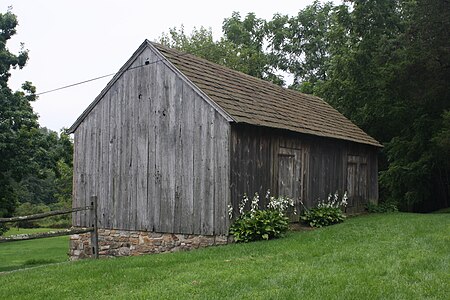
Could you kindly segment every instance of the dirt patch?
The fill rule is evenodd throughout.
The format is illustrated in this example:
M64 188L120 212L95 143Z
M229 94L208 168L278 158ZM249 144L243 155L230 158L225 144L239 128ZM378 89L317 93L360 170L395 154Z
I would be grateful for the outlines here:
M289 226L289 230L292 231L308 231L316 229L314 228L301 223L291 223Z

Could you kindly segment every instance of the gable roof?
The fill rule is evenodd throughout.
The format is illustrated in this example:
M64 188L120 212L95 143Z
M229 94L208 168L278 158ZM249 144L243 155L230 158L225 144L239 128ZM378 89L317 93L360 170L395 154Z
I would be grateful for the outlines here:
M346 140L359 143L381 147L381 144L367 134L320 98L284 88L266 81L262 80L208 61L190 54L184 53L146 40L125 65L121 69L102 92L69 129L69 132L73 132L101 98L108 89L129 66L137 55L141 52L143 47L149 47L154 49L162 55L163 61L176 68L189 81L230 117L228 121L289 130L301 133Z
M151 43L159 52L212 100L222 108L233 118L235 122L290 130L296 132L351 141L381 147L380 143L371 137L323 100L315 96L305 94L284 88L266 81L230 69L198 57L165 47L156 43Z

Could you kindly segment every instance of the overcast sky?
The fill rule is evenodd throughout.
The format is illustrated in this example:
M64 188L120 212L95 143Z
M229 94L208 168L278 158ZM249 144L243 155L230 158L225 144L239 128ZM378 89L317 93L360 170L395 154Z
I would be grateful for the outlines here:
M18 32L6 46L16 54L21 42L25 43L25 48L30 50L30 60L24 69L12 72L10 87L14 90L18 90L24 81L31 81L37 88L38 93L92 78L115 72L121 67L145 39L157 40L160 35L173 27L185 26L185 32L190 33L194 26L211 27L216 38L221 37L221 28L224 18L230 17L233 11L240 12L242 17L251 12L255 12L258 18L271 19L275 13L294 15L314 0L247 1L243 0L210 1L152 1L80 0L74 1L52 0L2 0L0 4L0 12L5 13L8 6L13 6L13 13L17 15L19 20ZM75 120L94 99L111 78L107 78L79 86L43 95L32 105L40 117L40 125L58 131L63 127L70 127Z

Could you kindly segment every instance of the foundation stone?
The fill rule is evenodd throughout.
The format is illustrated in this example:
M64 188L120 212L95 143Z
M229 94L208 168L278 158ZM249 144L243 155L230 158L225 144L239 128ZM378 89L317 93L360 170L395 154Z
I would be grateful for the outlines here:
M105 229L98 229L99 253L99 257L134 256L145 254L169 252L183 251L216 245L224 245L233 241L230 236L222 236L190 235L178 234L159 233L140 231L132 231ZM77 260L92 257L91 233L85 233L70 236L70 251L69 249L70 260Z

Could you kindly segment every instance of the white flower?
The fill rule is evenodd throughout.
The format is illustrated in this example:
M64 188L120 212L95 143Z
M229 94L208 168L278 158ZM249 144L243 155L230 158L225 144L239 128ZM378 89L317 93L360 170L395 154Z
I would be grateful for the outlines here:
M228 214L230 219L232 219L233 215L233 209L232 205L228 205Z
M258 209L259 205L259 197L258 193L255 193L255 194L252 200L251 204L251 208L250 213L251 211L251 216L253 217L255 213Z
M241 216L244 212L244 209L247 202L248 202L248 198L246 194L244 194L243 198L240 203L239 206L239 213Z

